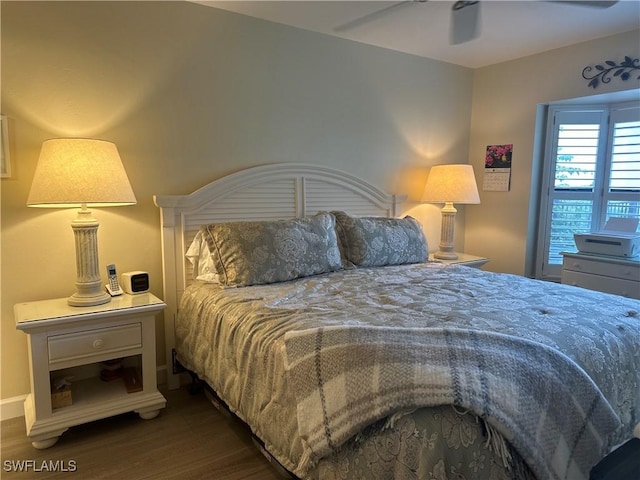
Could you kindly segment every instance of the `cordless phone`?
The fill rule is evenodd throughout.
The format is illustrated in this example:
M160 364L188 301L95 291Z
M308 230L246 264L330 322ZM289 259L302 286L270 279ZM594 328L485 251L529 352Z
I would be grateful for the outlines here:
M108 282L106 288L108 292L111 296L117 296L123 294L123 291L118 283L116 269L115 264L107 264Z

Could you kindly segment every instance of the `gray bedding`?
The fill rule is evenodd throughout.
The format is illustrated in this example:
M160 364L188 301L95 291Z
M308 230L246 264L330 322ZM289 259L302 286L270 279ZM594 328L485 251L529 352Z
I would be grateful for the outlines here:
M634 425L640 421L640 301L465 267L424 264L340 271L271 285L226 289L197 281L184 292L176 325L176 347L179 360L208 383L241 419L264 441L267 449L289 470L304 478L429 479L462 478L471 479L534 478L523 458L531 458L530 452L518 451L510 440L514 434L495 428L482 413L445 405L386 413L353 436L342 441L308 469L298 423L297 401L291 379L285 370L285 333L327 327L400 327L404 329L450 329L508 335L561 352L597 386L617 420L598 449L580 453L589 457L580 468L597 461L608 449L630 437ZM556 478L580 478L573 472L557 474ZM568 416L576 405L565 405Z

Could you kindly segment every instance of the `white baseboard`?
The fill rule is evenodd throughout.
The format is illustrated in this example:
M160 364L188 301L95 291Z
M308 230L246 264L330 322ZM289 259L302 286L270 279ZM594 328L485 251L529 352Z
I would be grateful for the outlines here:
M0 400L0 421L2 421L22 416L24 416L24 402L28 394L18 396Z
M24 416L24 402L28 394L18 396L0 400L0 421L8 420L14 418ZM167 371L166 366L165 365L157 367L157 381L158 385L166 383Z

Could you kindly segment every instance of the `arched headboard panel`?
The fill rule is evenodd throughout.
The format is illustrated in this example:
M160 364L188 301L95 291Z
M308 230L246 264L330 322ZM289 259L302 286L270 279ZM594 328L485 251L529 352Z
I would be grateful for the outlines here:
M174 342L174 322L180 296L192 278L191 266L184 255L200 226L205 224L234 221L271 220L301 217L315 214L319 211L342 210L356 216L397 216L400 212L400 206L406 197L388 194L374 186L352 175L330 168L305 164L283 163L249 168L218 179L187 195L155 195L154 201L161 211L162 247L165 312L165 340L167 348L167 379L170 388L178 388L180 379L171 371L172 353Z

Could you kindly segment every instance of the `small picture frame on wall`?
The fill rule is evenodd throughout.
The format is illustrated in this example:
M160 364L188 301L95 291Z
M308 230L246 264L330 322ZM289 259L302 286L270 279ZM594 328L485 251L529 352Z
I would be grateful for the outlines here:
M11 178L11 166L8 131L8 120L6 116L0 114L0 178Z

